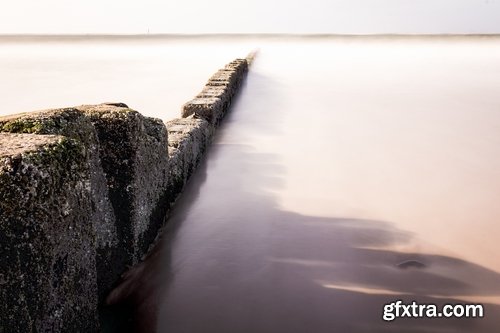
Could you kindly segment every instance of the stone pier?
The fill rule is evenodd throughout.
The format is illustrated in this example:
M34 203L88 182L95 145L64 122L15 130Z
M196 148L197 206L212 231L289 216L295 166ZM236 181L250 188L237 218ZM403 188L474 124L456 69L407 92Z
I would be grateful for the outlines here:
M136 264L145 257L167 218L169 210L203 157L219 124L228 110L247 73L252 56L246 59L238 59L230 63L213 75L195 98L184 105L181 110L182 118L167 121L146 117L122 103L107 103L41 111L9 116L0 118L0 259L0 332L93 332L99 330L98 306L128 268Z

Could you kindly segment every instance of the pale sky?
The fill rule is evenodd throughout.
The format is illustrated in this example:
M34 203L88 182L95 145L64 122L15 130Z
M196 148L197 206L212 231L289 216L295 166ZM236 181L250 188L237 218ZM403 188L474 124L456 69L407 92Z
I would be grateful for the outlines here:
M49 34L60 34L115 33L124 34L159 33L348 33L359 34L382 33L500 33L500 0L254 0L248 1L226 0L110 0L0 0L0 34L26 33Z

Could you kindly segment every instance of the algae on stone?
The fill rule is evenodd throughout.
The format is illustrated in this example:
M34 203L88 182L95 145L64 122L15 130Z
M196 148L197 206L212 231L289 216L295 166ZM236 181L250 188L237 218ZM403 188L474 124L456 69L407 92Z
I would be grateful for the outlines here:
M55 134L75 139L82 144L86 157L89 161L91 198L91 208L92 220L96 233L98 283L100 299L102 299L116 278L123 270L112 264L114 258L113 251L118 245L115 214L110 201L106 181L99 154L99 145L97 133L90 119L77 107L45 110L4 117L0 117L0 129L5 132L16 133Z
M96 236L91 220L91 200L89 163L83 145L76 140L52 135L13 134L0 133L0 244L0 279L2 285L0 289L0 327L8 327L10 331L22 332L37 331L96 331L98 326L97 309L97 289L95 265Z

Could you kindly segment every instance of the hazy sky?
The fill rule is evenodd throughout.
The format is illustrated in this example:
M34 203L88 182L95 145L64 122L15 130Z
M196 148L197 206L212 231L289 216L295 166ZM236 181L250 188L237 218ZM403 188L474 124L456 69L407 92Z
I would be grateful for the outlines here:
M400 33L500 33L500 0L251 0L246 1L226 0L182 0L178 1L160 0L13 0L0 0L0 33L148 33L202 33Z

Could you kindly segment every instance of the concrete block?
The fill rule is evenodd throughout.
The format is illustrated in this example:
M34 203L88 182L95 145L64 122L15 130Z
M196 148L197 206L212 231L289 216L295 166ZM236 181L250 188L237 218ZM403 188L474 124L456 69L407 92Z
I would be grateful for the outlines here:
M224 113L224 108L223 110L224 102L219 98L196 98L183 105L182 112L182 117L185 118L194 115L194 117L204 119L210 123L214 125L218 123L222 117Z
M19 133L48 134L60 135L77 140L83 144L85 156L89 160L91 200L91 218L96 234L97 257L96 261L99 291L99 298L103 299L104 295L124 270L124 266L120 267L116 262L118 242L115 214L109 198L107 183L100 159L98 138L96 130L89 118L77 108L69 108L53 109L0 117L0 132Z
M185 118L171 120L166 123L169 135L169 180L168 184L169 196L174 201L181 192L184 186L195 169L202 159L203 155L211 141L214 131L213 127L205 119Z
M104 172L106 176L110 200L114 209L119 244L115 259L111 261L119 266L135 264L145 255L163 223L168 207L167 189L168 169L168 154L167 131L161 120L142 116L140 113L127 107L102 104L95 106L83 106L78 108L90 119L96 130L99 140L99 153Z
M0 133L0 315L0 328L6 332L69 332L81 331L90 332L98 330L96 262L96 235L92 221L91 176L90 165L84 144L76 140L56 135L14 134Z

